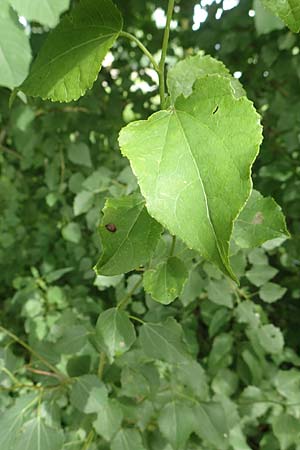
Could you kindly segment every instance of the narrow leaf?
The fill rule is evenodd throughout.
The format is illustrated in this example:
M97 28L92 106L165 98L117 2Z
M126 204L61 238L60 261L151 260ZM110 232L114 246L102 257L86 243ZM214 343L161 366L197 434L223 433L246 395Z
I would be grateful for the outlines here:
M118 10L110 0L81 0L70 14L64 17L57 27L50 34L33 64L29 75L20 88L26 95L37 96L54 101L67 102L74 100L85 94L86 90L91 88L97 78L103 59L116 40L122 28L122 19Z
M227 275L236 279L231 269L228 254L229 243L234 221L250 195L251 189L250 169L257 155L262 137L262 131L258 116L251 102L244 97L238 99L234 97L229 79L215 75L196 80L192 95L186 99L182 97L176 100L174 107L154 114L146 121L133 122L121 131L120 142L122 153L129 158L134 172L137 177L149 213L172 233L180 238L191 248L200 252L202 256L214 263Z
M97 274L110 276L125 273L135 269L144 264L150 259L157 245L162 229L162 228L147 212L144 201L140 195L132 195L128 197L123 197L116 199L108 199L103 212L104 213L99 230L103 249L102 255L96 267Z

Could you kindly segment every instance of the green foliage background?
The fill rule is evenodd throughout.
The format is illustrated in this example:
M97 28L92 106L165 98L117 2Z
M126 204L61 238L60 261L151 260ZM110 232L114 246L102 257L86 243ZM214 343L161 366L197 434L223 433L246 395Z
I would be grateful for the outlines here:
M170 306L158 305L141 287L141 276L137 270L125 276L96 276L93 270L101 252L98 225L105 200L135 193L137 184L126 159L121 156L117 141L119 130L129 121L146 118L159 108L157 85L147 59L135 45L123 39L113 46L114 61L103 68L92 90L76 103L62 104L29 99L27 105L17 98L10 111L8 105L10 90L1 88L0 139L0 265L1 325L29 344L34 352L25 350L0 328L0 448L13 449L25 448L45 450L148 449L155 450L188 449L278 450L300 449L299 267L300 263L300 176L299 162L300 108L300 37L267 16L262 25L251 15L252 2L245 0L216 21L215 14L223 2L206 7L208 18L198 31L192 30L195 1L182 0L173 18L179 22L171 33L168 64L201 51L222 60L232 73L241 72L241 82L262 117L265 138L253 172L254 187L266 196L270 195L282 206L292 238L286 241L274 240L257 249L240 251L233 257L233 266L241 281L238 288L212 266L198 257L179 242L174 253L182 257L189 268L189 278L179 299ZM139 36L153 54L160 50L163 30L157 28L151 16L157 7L167 7L164 1L117 0L117 4L123 15L126 29ZM49 30L57 21L51 16L41 25L36 17L28 15L31 22L30 47L35 56ZM112 346L110 320L116 324L122 346ZM134 318L130 323L126 314L113 309L119 301L128 303L127 311ZM158 256L169 251L169 237L163 237L158 246ZM0 17L5 17L5 2ZM39 434L44 441L34 440Z

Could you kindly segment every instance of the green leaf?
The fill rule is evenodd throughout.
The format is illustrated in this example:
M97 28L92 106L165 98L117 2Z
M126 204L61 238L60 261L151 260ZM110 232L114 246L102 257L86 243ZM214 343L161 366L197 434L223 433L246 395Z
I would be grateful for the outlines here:
M206 404L204 403L196 406L194 409L195 432L198 436L214 446L216 449L220 450L228 448L228 443L229 431L227 427L227 421L226 414L221 404L217 403L210 403Z
M265 198L257 191L253 190L250 197L235 223L232 239L242 248L252 248L260 246L265 242L272 239L277 238L289 238L289 233L286 227L285 218L280 207L278 205L271 197Z
M218 335L214 340L212 348L208 358L208 365L210 370L212 374L216 374L221 368L228 367L232 360L232 353L233 339L231 335L223 333Z
M89 147L85 144L85 143L81 142L80 143L76 143L72 144L68 147L68 159L75 164L82 165L90 168L92 165Z
M118 402L109 399L103 406L98 413L97 418L93 423L94 428L99 435L102 436L105 440L110 441L119 429L121 425L123 419L123 415L122 410Z
M233 296L232 298L233 290L227 279L222 280L210 280L207 290L209 300L216 304L225 306L228 308L233 308Z
M188 271L183 261L176 257L170 257L165 261L160 263L156 267L145 272L143 280L145 291L150 294L152 298L160 303L167 305L174 301L181 293L188 276Z
M28 74L31 58L31 51L29 42L29 38L25 33L25 31L18 22L18 18L8 9L6 0L1 1L0 22L0 86L3 86L12 89L20 84ZM1 4L4 1L4 5Z
M91 88L97 78L103 59L116 40L122 28L122 19L118 10L110 0L82 0L71 13L64 17L57 27L51 32L33 64L29 75L20 88L26 95L37 96L54 101L67 102L74 100L85 94L86 90Z
M256 286L261 286L265 284L271 279L275 277L275 276L278 272L278 270L268 265L254 265L250 270L246 272L246 276L250 282Z
M171 98L173 102L181 95L187 97L192 94L193 86L197 79L206 77L208 75L220 75L229 79L233 90L236 96L239 97L246 94L239 81L232 76L226 66L222 62L215 59L208 55L203 56L199 55L195 56L189 57L179 62L169 70L167 80Z
M261 287L259 291L259 295L262 300L268 303L272 303L275 302L281 298L282 298L285 293L286 293L287 289L275 283L269 282L268 282Z
M44 422L39 416L27 422L23 425L22 430L19 436L14 450L62 450L64 440L64 436L62 430L50 427L44 423Z
M18 13L19 16L23 16L29 21L34 21L46 26L53 27L57 24L60 14L67 10L69 6L70 0L10 0L11 4Z
M145 447L143 445L140 433L137 430L133 429L121 429L112 441L111 444L111 450L145 450Z
M278 30L284 28L284 23L277 17L272 14L269 10L264 8L260 0L254 0L253 7L255 14L254 20L255 22L255 27L258 35L267 34L274 30Z
M193 409L186 404L181 402L172 401L166 405L161 411L158 420L159 429L168 442L171 443L173 449L180 450L184 448L187 441L194 428L194 413Z
M74 200L74 205L73 207L74 211L74 215L77 216L87 212L90 210L93 204L94 199L94 195L92 192L86 191L80 191L76 196Z
M114 358L121 355L130 349L136 338L135 330L126 313L115 308L111 308L100 314L96 326L96 335L97 343L106 353L110 361L113 362Z
M274 434L278 440L280 444L280 450L286 450L292 446L300 437L300 430L299 419L287 414L283 413L274 418L272 425Z
M153 219L149 215L146 209L144 200L139 195L135 194L130 196L107 200L103 211L104 215L99 228L103 251L102 255L96 266L96 272L100 275L116 275L128 272L135 269L149 261L156 247L162 231L162 227ZM112 232L108 227L113 226Z
M293 32L298 33L300 30L300 5L298 0L261 0L262 4L268 8L284 22Z
M78 352L84 347L87 342L87 329L83 326L79 325L75 325L65 329L63 334L57 342L56 345L56 349L59 353L66 354L73 354Z
M267 324L257 329L256 334L257 332L257 337L262 347L269 353L274 354L278 354L282 352L284 344L283 336L280 329L271 324Z
M279 394L288 399L288 403L296 403L294 402L300 403L300 374L299 369L294 368L289 370L279 370L274 380L274 384Z
M1 413L0 422L0 448L8 450L16 450L16 441L18 434L21 430L23 423L25 419L25 413L27 409L29 409L30 405L34 405L34 401L38 399L33 395L27 395L16 400L15 405L5 410L5 414Z
M187 347L183 342L182 329L180 325L172 318L168 318L163 324L145 323L140 329L140 341L143 351L148 357L168 362L174 364L186 363L190 359L190 355L188 354Z
M66 226L62 228L62 235L64 239L70 242L77 244L80 242L81 238L81 230L79 224L78 224L74 222L71 222L66 225Z
M120 142L122 153L129 158L133 170L137 177L149 214L180 238L191 248L200 252L202 256L215 264L227 275L236 279L231 269L228 255L229 243L234 221L247 200L251 190L250 169L257 155L262 136L259 118L251 102L244 97L237 99L233 95L229 79L215 75L195 81L193 93L186 99L181 97L176 100L174 107L154 114L146 121L133 122L121 131Z
M84 375L77 378L76 381L72 387L71 394L71 402L75 408L87 414L99 412L106 405L107 399L108 394L105 386L96 375Z
M237 321L240 323L244 323L248 325L252 328L256 328L259 326L260 322L260 316L256 309L256 304L249 300L246 300L241 303L239 303L235 311L235 313L237 317Z

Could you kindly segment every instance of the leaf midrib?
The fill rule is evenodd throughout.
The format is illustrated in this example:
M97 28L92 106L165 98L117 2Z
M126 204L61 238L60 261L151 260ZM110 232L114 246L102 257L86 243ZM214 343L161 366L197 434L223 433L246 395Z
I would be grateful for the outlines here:
M217 235L211 217L209 207L208 200L204 184L200 171L195 158L193 151L186 134L176 109L174 109L174 115L176 118L180 126L181 131L185 141L194 165L196 169L202 190L204 197L207 215L208 221L212 230L220 258L226 268L226 266L223 260L223 256L221 251L220 250ZM193 116L192 116L194 120L198 120ZM182 112L186 114L188 114L183 111Z
M48 61L43 65L38 68L37 72L41 71L46 67L50 66L57 61L67 55L81 48L99 40L106 38L106 39L119 33L117 31L116 33L104 34L95 38L91 39L90 40L73 47L58 55L54 58L52 60Z

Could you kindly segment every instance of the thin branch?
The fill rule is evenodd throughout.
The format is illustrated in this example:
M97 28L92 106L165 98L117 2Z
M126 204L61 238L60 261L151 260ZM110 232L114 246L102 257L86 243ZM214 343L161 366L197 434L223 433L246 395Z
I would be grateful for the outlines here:
M60 380L63 380L67 377L63 374L50 363L42 356L31 347L25 342L13 333L1 326L0 325L0 330L24 348L30 353L34 356L56 375Z
M118 303L117 308L118 309L125 309L132 296L140 285L142 284L142 277L133 287L129 293Z
M136 44L148 58L152 64L157 73L159 73L159 67L155 60L153 56L148 49L144 46L140 40L130 33L122 31L120 34L120 36L128 39L136 43Z
M166 104L165 97L165 61L166 59L169 40L171 23L175 2L175 0L169 0L167 14L167 18L165 30L163 39L162 50L161 58L159 64L159 84L160 94L161 106L164 110Z

